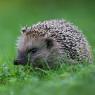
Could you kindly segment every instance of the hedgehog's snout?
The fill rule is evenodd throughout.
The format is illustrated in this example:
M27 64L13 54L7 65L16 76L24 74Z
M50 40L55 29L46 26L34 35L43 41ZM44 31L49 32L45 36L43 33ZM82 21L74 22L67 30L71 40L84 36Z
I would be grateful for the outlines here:
M20 62L18 60L14 60L14 65L20 65L18 63Z
M25 65L25 62L21 60L16 59L15 61L14 59L14 65Z
M28 59L27 56L26 52L18 52L17 58L14 60L14 65L23 65L27 64Z

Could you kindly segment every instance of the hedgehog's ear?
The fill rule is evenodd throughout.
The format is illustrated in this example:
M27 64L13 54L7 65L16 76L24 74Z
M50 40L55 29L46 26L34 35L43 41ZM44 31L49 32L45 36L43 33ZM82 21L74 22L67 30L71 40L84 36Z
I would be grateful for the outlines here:
M53 47L54 43L53 39L49 38L46 38L45 40L47 48L50 49Z

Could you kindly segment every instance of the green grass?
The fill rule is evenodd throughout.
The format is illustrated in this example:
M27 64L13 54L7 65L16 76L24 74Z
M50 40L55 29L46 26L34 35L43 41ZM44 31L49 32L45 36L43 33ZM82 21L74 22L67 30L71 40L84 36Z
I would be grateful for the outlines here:
M31 25L34 23L48 19L64 18L69 21L73 22L76 25L83 31L92 47L92 51L95 58L95 21L95 14L94 7L95 1L91 2L84 0L77 1L73 0L73 3L68 0L63 3L64 0L60 0L60 2L57 2L57 0L53 0L49 2L43 0L39 0L39 3L37 0L33 0L32 4L30 4L31 0L27 0L28 2L25 2L26 0L22 1L23 0L18 0L13 2L11 1L5 3L2 1L0 1L1 6L0 7L0 95L94 95L95 91L95 66L94 62L90 65L85 64L71 65L65 65L57 70L48 70L50 71L45 70L41 70L35 71L28 67L18 66L14 66L13 63L13 59L15 58L16 54L16 45L15 47L17 37L20 35L20 30L21 26L26 25Z

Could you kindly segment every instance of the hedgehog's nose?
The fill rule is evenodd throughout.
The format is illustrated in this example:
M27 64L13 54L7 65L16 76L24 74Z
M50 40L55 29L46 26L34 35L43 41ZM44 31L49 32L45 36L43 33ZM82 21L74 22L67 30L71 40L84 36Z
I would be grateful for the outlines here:
M14 60L14 65L25 65L25 63L21 60Z

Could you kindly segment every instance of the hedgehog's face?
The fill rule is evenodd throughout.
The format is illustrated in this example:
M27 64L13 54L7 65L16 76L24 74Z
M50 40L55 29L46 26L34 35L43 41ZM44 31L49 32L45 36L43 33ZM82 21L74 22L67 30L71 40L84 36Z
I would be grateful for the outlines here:
M47 64L50 60L49 61L50 57L51 56L52 56L56 55L57 51L57 47L58 49L56 42L51 38L38 37L37 39L31 38L29 33L29 36L24 34L19 40L18 47L18 54L17 58L14 63L16 65L26 65L28 63L30 64L31 62L33 66L36 67L42 67L42 63L46 62Z
M28 53L29 51L29 56L28 54L29 59L29 63L32 63L33 67L43 68L42 67L44 66L46 66L44 65L48 63L48 59L50 56L55 50L54 46L55 47L54 41L51 39L50 38L42 39L38 38L40 39L32 41L32 46L29 50Z

